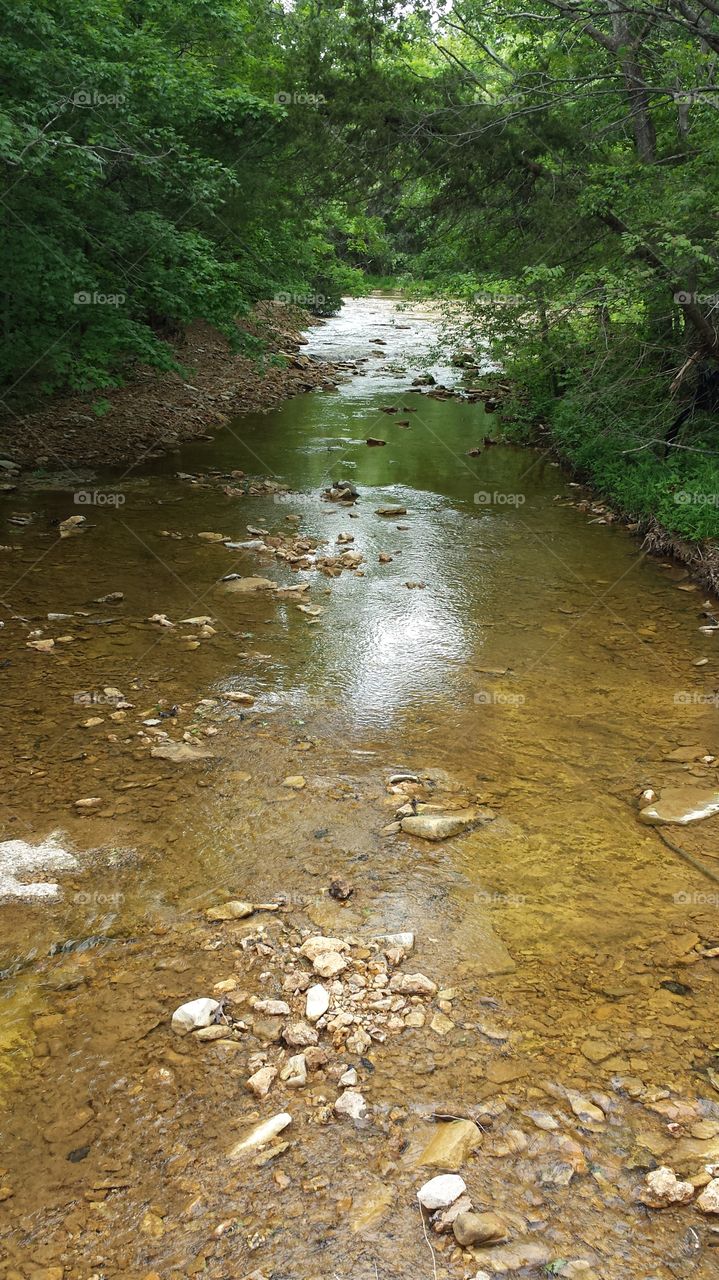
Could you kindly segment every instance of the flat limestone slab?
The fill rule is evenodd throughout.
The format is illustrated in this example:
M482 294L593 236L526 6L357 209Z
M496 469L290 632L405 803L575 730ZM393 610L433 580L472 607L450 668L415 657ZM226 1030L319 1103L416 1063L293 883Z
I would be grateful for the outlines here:
M429 1142L422 1151L416 1161L416 1167L427 1167L452 1172L457 1172L466 1161L469 1155L481 1142L483 1136L477 1125L468 1119L459 1119L454 1121L438 1123Z
M667 788L662 792L660 799L641 810L639 815L640 821L650 825L672 824L683 825L707 818L719 812L719 791L686 786Z

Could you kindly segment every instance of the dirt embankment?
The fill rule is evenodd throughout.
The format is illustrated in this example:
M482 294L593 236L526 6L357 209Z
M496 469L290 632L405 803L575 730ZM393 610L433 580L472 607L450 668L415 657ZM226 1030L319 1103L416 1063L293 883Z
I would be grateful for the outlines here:
M0 455L25 467L123 464L162 453L180 443L201 437L238 414L272 409L288 397L316 388L333 385L334 367L300 353L302 330L311 323L309 315L300 309L268 302L259 304L242 328L265 344L262 357L233 354L226 339L205 322L195 322L173 349L185 375L138 366L126 385L97 392L54 397L39 410L22 415L10 414L0 421ZM93 409L101 401L103 412Z

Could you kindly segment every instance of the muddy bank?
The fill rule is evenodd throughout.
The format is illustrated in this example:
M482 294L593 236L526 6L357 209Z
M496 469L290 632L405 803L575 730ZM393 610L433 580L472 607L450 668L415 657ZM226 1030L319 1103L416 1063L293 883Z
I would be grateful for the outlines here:
M0 455L25 467L65 468L75 465L134 465L200 437L239 414L273 409L289 397L312 389L333 387L335 372L332 364L303 355L300 350L306 339L301 335L312 319L302 309L269 302L257 305L250 320L242 322L243 331L263 344L263 353L251 356L232 353L226 339L208 324L196 321L173 347L174 355L184 369L184 375L139 365L128 385L90 393L53 397L42 409L22 415L8 414L0 423Z

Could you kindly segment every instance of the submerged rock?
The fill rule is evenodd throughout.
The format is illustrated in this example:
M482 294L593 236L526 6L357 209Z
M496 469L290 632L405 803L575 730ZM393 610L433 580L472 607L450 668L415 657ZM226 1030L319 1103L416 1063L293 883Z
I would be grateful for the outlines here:
M231 900L218 906L210 908L205 913L207 919L214 922L219 922L243 919L254 913L254 906L250 903L238 900Z
M433 1136L416 1161L417 1166L435 1168L455 1172L467 1159L469 1155L481 1142L483 1136L477 1125L468 1119L460 1119L449 1122L443 1122L437 1125Z
M241 1139L234 1145L228 1153L229 1158L235 1159L250 1151L267 1144L293 1122L290 1113L282 1112L255 1126Z
M697 788L688 786L666 788L662 791L660 799L642 809L639 814L640 821L650 825L672 824L683 825L708 818L719 811L719 791Z
M485 816L489 817L491 812L470 809L447 814L422 813L401 818L401 829L407 833L431 841L441 841L460 834L470 829Z
M151 748L150 755L154 758L169 760L173 763L180 763L191 762L213 758L214 753L205 747L183 742L167 742Z

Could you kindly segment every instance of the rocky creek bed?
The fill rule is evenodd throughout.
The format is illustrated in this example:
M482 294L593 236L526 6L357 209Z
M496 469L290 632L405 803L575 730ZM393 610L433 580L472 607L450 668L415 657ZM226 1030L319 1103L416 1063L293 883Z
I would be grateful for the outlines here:
M274 415L238 420L206 457L200 444L122 484L123 504L77 506L69 480L28 474L4 501L2 671L7 709L2 739L0 1095L0 1275L3 1280L147 1280L200 1275L222 1280L563 1275L588 1280L710 1279L719 1255L719 1047L714 1026L719 976L712 799L718 789L713 610L676 567L644 560L625 531L588 522L556 470L518 452L485 446L481 406L411 386L424 373L404 352L406 314L370 302L314 335L311 354L358 372L336 392L295 399ZM690 865L658 839L659 828L696 860ZM426 349L429 334L415 318L409 344ZM389 349L368 357L369 334Z

